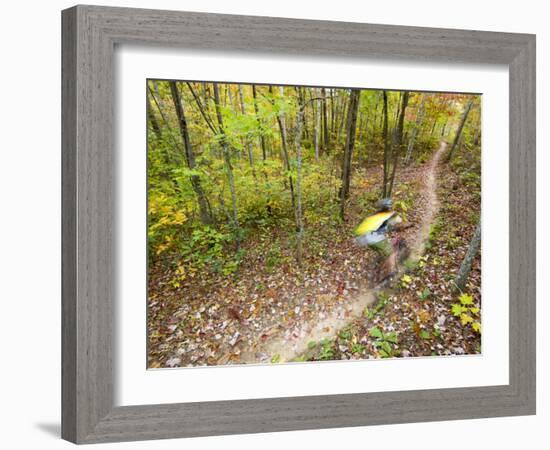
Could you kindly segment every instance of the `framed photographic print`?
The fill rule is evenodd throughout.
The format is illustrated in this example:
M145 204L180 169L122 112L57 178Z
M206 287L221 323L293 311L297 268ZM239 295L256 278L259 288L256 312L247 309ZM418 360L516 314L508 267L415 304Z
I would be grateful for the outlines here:
M63 438L79 443L168 438L529 414L535 413L535 37L530 35L87 6L76 6L63 12Z

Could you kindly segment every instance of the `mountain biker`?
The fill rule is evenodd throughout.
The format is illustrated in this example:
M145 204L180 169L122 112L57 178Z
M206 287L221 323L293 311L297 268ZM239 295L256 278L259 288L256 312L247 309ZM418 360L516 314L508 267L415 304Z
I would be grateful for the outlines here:
M359 245L371 248L378 253L376 280L379 284L395 274L398 269L398 265L408 257L410 252L406 243L402 237L393 234L406 228L400 215L396 212L391 210L392 204L392 200L388 198L384 198L378 202L378 212L368 217L359 225L355 231L357 236L356 240Z

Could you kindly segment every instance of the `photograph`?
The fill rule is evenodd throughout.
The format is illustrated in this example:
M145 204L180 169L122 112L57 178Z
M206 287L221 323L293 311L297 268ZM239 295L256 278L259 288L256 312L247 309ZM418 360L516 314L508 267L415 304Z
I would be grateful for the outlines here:
M494 1L450 3L323 1L319 2L228 0L104 1L95 4L34 0L4 3L2 27L3 144L2 297L2 449L67 450L70 445L92 445L91 450L274 450L297 449L334 450L344 445L405 450L537 450L548 440L550 418L549 359L550 335L544 328L550 307L544 307L550 240L543 231L550 228L550 157L544 154L550 99L550 29L544 3L527 0L512 9Z
M482 94L460 92L423 92L394 89L237 83L220 81L147 79L145 88L144 111L147 122L147 369L248 364L271 364L423 357L456 357L482 354L481 200Z

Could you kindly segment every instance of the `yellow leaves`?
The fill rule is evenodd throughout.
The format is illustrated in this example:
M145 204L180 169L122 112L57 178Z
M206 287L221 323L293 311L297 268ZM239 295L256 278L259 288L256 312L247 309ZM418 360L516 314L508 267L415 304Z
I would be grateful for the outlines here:
M460 303L465 306L474 304L473 303L473 299L471 295L464 293L462 293L459 298Z
M187 217L183 211L184 210L173 210L166 213L162 216L156 222L149 226L149 233L156 231L158 229L170 226L178 225L182 225L186 221Z
M467 312L468 310L468 309L459 304L452 304L451 309L452 314L455 316L459 317L463 312Z
M402 276L401 281L401 286L404 288L408 288L412 282L412 277L407 274L406 274Z
M418 259L418 267L422 268L426 266L426 263L429 257L429 255L425 255L427 256L423 256Z
M173 239L172 236L168 235L169 236L166 236L164 241L163 243L158 245L156 251L155 250L156 255L159 255L168 249L172 247L173 243Z
M172 222L173 225L179 225L183 224L186 220L187 218L185 214L182 210L179 210L175 212Z
M164 253L172 247L173 243L173 239L181 226L187 222L188 217L184 209L179 205L175 203L174 198L164 193L156 191L149 191L148 206L148 237L150 241L152 251L157 255Z
M480 312L480 308L474 305L474 299L472 295L465 293L463 293L458 297L459 303L454 303L451 307L451 311L455 317L459 317L462 325L463 326L471 325L472 330L478 333L481 333L481 325L479 321Z
M362 179L358 184L361 189L365 190L369 188L373 184L370 180L366 179Z
M185 268L181 263L176 269L174 273L175 277L171 280L171 284L174 288L178 288L181 286L181 282L182 282L187 278L187 274Z
M183 209L179 209L171 205L161 205L157 202L149 203L149 215L148 236L151 250L155 255L159 255L173 248L175 241L178 237L177 234L180 230L180 227L189 219Z
M409 207L405 201L401 200L394 202L394 208L398 211L402 213L404 213L408 211Z
M469 314L463 313L460 315L460 319L463 326L473 322L473 319Z

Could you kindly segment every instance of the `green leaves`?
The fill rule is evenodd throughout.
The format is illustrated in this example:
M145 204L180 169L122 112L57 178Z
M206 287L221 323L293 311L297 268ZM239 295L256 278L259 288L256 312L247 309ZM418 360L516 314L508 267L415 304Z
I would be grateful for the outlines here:
M199 177L204 174L199 170L195 168L196 169L190 169L187 167L177 167L179 168L172 169L172 173L175 178L176 179L180 178L183 179L182 182L188 182L188 178L195 176Z
M338 335L341 339L345 340L349 340L353 336L353 332L349 329L344 329L340 331Z
M419 299L423 301L427 299L431 294L431 292L429 288L427 287L426 286L422 292L417 292L417 297L418 295Z
M373 344L378 350L381 357L385 358L393 356L393 349L392 345L398 345L398 340L397 336L395 332L385 333L377 327L374 327L369 330L369 335L377 340Z
M320 341L320 348L319 359L322 360L330 360L334 359L334 341L331 340L327 338L325 338Z
M369 334L372 337L380 339L384 339L382 338L384 337L382 332L378 327L374 327L370 329Z
M360 354L364 352L365 348L365 346L359 343L353 343L351 347L351 352L355 354Z
M419 334L419 336L423 339L428 340L426 339L431 339L431 333L426 330L422 329Z
M379 353L384 357L390 357L392 352L392 348L389 342L385 341L379 341L374 344L379 348Z
M364 307L366 308L363 311L363 316L371 320L374 318L375 312L375 311L368 308L369 307Z

